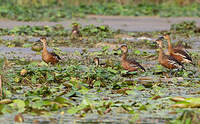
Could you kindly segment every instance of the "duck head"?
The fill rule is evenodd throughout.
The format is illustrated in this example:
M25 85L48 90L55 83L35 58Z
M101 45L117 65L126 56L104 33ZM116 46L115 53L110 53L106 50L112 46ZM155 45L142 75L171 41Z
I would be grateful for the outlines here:
M99 58L97 57L96 56L93 60L93 62L97 65L99 65Z
M123 53L127 53L128 52L128 48L127 45L122 45L120 48Z

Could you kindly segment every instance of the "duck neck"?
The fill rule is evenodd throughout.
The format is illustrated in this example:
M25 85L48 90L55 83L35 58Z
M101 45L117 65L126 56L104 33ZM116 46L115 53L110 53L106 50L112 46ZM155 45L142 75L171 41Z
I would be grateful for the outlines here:
M164 53L162 47L159 47L159 55L158 59L161 60L163 56Z
M121 58L122 60L126 60L127 56L127 52L126 52L124 53L123 53Z
M98 66L99 65L99 61L95 61L96 66Z
M168 51L171 52L172 48L171 40L169 36L167 39L168 43Z
M78 27L73 27L72 32L77 32L78 31Z
M47 52L47 46L46 42L43 42L43 52Z
M74 27L73 30L78 30L78 27Z

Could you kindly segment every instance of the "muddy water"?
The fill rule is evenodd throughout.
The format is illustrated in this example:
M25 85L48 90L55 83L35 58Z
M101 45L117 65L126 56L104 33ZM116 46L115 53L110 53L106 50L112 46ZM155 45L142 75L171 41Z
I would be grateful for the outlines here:
M173 97L177 96L190 97L197 97L200 95L196 92L200 92L200 87L196 87L192 86L186 87L175 85L172 83L164 81L165 85L163 89L159 91L162 98L162 100L151 100L151 94L155 92L150 88L146 88L145 91L135 91L135 93L130 95L114 94L108 91L104 91L95 93L95 100L100 100L104 97L108 97L110 99L114 102L121 102L125 104L135 104L135 102L140 103L146 105L146 104L157 105L163 105L163 110L157 110L156 107L147 111L140 111L137 107L133 108L139 113L138 119L137 117L136 122L140 123L163 124L169 120L174 119L181 114L169 114L174 111L169 109L165 106L169 106L169 96ZM58 123L63 124L65 123L70 124L79 123L77 124L87 123L91 123L98 124L96 123L108 124L112 123L119 124L123 123L124 124L129 124L135 117L131 114L126 113L119 107L112 107L112 111L105 115L100 115L91 113L82 118L78 117L72 116L68 114L61 115L60 113L54 113L50 116L35 116L27 114L24 114L25 123L30 123L37 122L41 124L54 123ZM11 48L2 45L0 48L0 53L6 55L8 59L19 58L25 58L29 60L41 60L41 55L39 55L30 48L15 47ZM62 55L62 57L67 57L70 53L74 53L75 51L82 52L84 48L70 47L58 47L61 51L66 53L66 55ZM5 114L0 117L0 122L2 123L13 122L13 119L16 113L11 114ZM188 41L192 42L192 47L197 49L187 49L191 52L200 52L198 38L192 38ZM146 61L142 63L146 68L156 64L158 60L147 61L149 60L143 60ZM89 48L87 52L93 52L100 51L102 48ZM155 53L155 49L138 49L141 51L145 51L149 53ZM34 42L39 39L36 37L28 37L26 41ZM4 40L12 40L17 37L5 36L0 38ZM175 42L179 40L179 38L173 40ZM19 37L18 38L22 39L25 37ZM91 95L95 92L91 91ZM84 98L80 98L81 101ZM128 51L131 52L133 51Z
M41 55L39 55L35 52L30 49L32 48L26 48L16 47L12 47L12 48L4 46L0 46L0 53L4 55L7 55L5 56L9 59L20 58L24 58L28 60L41 60ZM62 56L66 56L68 55L67 54L77 52L81 52L80 53L82 52L84 48L79 48L63 47L59 47L59 49L63 52L68 53L65 55ZM102 50L99 48L92 48L88 49L88 52L96 52ZM48 51L52 51L52 49L48 49Z
M142 123L161 124L166 123L167 120L176 118L180 114L169 114L174 111L169 109L169 96L199 97L200 88L192 86L186 87L175 85L169 82L166 82L163 84L165 88L161 89L160 94L162 98L162 101L156 100L151 100L151 94L155 92L150 88L146 88L145 91L137 91L133 94L127 95L117 94L113 94L107 90L100 92L95 93L96 97L95 96L96 100L100 100L104 97L108 97L110 99L114 102L118 101L127 104L134 104L135 102L143 104L159 105L163 105L163 109L161 110L156 109L156 107L147 111L138 110L138 107L133 109L139 114L139 118L136 119L138 123ZM84 25L89 24L103 25L102 24L110 25L114 29L119 29L127 31L150 31L165 30L169 30L171 24L179 22L185 20L196 20L198 25L200 25L200 18L165 18L129 17L100 17L90 16L87 22L83 19L77 21ZM85 123L91 123L95 124L99 123L106 124L110 123L121 124L128 124L136 118L131 114L126 113L117 107L112 107L112 111L105 115L99 115L91 113L82 118L76 117L66 114L62 115L59 113L54 113L50 116L35 116L27 114L24 114L25 123L30 123L37 122L41 124L54 123L63 123L72 124L76 123L80 124ZM11 48L1 45L0 48L0 54L6 55L9 59L20 58L24 58L30 60L41 60L41 55L39 55L30 48L15 47ZM70 28L71 21L65 21L56 23L52 22L21 22L0 20L0 27L5 28L13 28L14 26L29 25L46 25L53 26L51 25L61 24L65 26L66 28ZM177 38L172 41L175 42L181 40L185 41L191 45L193 49L188 49L188 51L200 53L200 37L193 37L195 38L185 39ZM0 39L5 40L15 40L13 39L25 40L25 38L28 42L33 43L39 39L38 37L25 37L17 36L19 37L7 36L1 36ZM82 52L84 48L78 47L57 47L62 51L66 53L61 57L67 57L70 53L74 53L75 51ZM0 117L0 123L13 123L13 120L16 113L11 114L5 114ZM145 61L144 65L145 67L149 64L154 66L157 60L149 61ZM141 41L135 38L124 38L124 41L134 42ZM93 52L100 51L102 48L89 48L87 52ZM155 53L155 50L151 49L139 49L139 50L148 52ZM111 39L112 42L115 41ZM91 92L91 94L95 92ZM88 98L90 94L89 92Z
M41 59L40 55L36 54L36 52L32 51L31 48L16 47L12 47L12 48L1 45L0 48L0 53L5 55L9 58L7 59L13 59L13 57L23 58L35 60L39 60ZM173 42L182 41L186 42L188 45L192 47L192 49L188 49L189 52L200 52L200 42L199 37L194 37L196 38L186 39L174 39ZM22 40L26 39L27 42L33 43L39 39L38 37L21 37L5 36L1 36L0 39L9 41L10 40L16 40L16 39L20 40L20 39ZM80 53L84 51L82 50L86 48L80 47L81 45L80 46L74 47L65 47L59 46L58 48L67 55L67 53L81 52ZM99 45L98 48L87 48L88 52L96 52L101 50L102 46ZM153 49L139 49L137 50L144 51L145 51L149 53L155 53L155 50ZM141 41L135 38L134 37L134 41L133 39L129 40L125 39L124 42L137 42ZM112 42L116 40L112 39L108 39L105 41L110 41ZM115 47L118 46L120 46L120 44L116 44ZM52 49L49 49L47 50L52 51ZM151 39L152 41L155 39L148 38ZM84 43L82 46L85 46ZM110 52L112 49L111 47ZM99 44L98 42L97 44ZM129 52L131 52L130 50ZM166 43L165 44L166 46Z
M188 21L188 20L192 21L192 20L196 21L198 26L200 26L200 19L198 18L192 18L182 17L170 18L150 17L138 17L118 16L87 16L86 19L77 19L76 22L77 22L84 26L89 24L100 25L108 25L112 27L113 29L118 30L118 29L131 32L141 32L154 31L158 31L169 30L171 24L178 23L182 21ZM74 20L66 20L59 22L25 22L6 20L0 20L0 28L12 28L16 26L28 25L33 26L41 26L45 25L52 26L57 24L61 24L68 29L72 28L70 26L73 21L74 23Z

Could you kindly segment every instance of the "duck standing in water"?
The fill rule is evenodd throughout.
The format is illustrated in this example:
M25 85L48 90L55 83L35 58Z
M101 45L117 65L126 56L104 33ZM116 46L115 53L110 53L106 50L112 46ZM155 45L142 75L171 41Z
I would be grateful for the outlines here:
M175 58L175 59L181 63L189 63L195 65L192 63L192 59L191 56L187 53L186 49L185 51L182 47L174 47L173 49L173 45L172 47L170 36L167 34L162 37L167 40L168 44L168 50L169 54Z
M47 49L47 42L45 37L42 37L42 39L41 37L39 41L43 43L42 59L42 60L48 64L50 63L54 65L55 64L59 62L60 59L61 61L61 59L56 53L52 52L48 52Z
M128 72L137 71L139 67L141 69L144 71L146 71L143 66L141 66L138 62L133 59L128 59L127 56L128 50L127 45L122 45L120 48L122 52L121 63L121 64L124 69L130 71Z
M100 65L99 60L98 56L97 58L96 56L94 59L93 57L93 61L97 67L98 66Z
M158 60L161 65L169 69L174 69L179 68L184 69L184 66L172 56L168 55L165 54L162 47L162 39L164 38L160 37L162 38L158 38L156 41L156 42L159 46L159 55Z
M77 23L73 23L72 25L71 38L72 39L77 39L77 38L82 36L80 31L79 30L79 25Z

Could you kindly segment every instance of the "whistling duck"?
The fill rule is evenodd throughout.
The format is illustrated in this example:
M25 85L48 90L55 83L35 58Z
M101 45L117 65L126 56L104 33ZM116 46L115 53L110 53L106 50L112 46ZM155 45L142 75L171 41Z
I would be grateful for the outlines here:
M97 57L96 56L93 60L93 61L97 67L99 64L99 58Z
M180 68L184 69L183 65L172 56L168 55L165 54L162 48L162 38L158 38L156 41L156 42L159 46L159 55L158 60L161 65L169 69L173 69Z
M187 52L186 50L185 50L181 47L177 47L173 48L171 42L170 36L167 34L168 35L164 35L163 38L167 40L168 44L168 51L171 56L172 56L178 61L182 63L190 63L194 65L192 62L192 58L190 56Z
M106 63L100 63L99 59L100 58L96 57L93 59L93 63L94 62L96 66L100 66L105 67L106 65Z
M48 64L48 63L55 64L59 62L60 59L61 61L61 59L56 53L52 52L48 52L47 49L47 45L46 38L42 37L42 39L41 37L39 41L43 43L42 59L42 60Z
M127 59L127 55L128 51L127 45L122 45L120 48L122 52L121 63L121 64L124 69L129 71L129 72L138 70L138 68L140 68L144 71L146 71L143 66L142 66L137 62L133 59Z
M72 39L76 39L77 37L81 37L81 34L79 30L79 25L77 23L73 23L72 25L73 27L72 28L71 37Z

